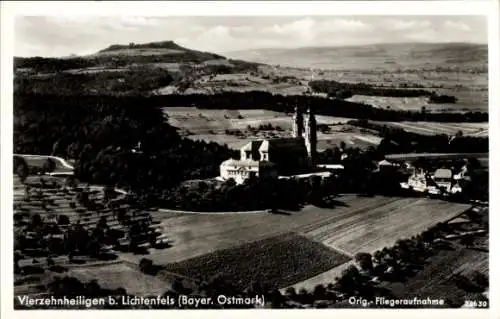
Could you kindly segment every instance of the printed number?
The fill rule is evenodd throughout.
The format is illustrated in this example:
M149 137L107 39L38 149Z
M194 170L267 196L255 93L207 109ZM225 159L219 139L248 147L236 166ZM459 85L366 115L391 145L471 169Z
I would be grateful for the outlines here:
M465 307L480 308L484 308L488 307L488 302L486 301L476 301L466 300L464 305Z

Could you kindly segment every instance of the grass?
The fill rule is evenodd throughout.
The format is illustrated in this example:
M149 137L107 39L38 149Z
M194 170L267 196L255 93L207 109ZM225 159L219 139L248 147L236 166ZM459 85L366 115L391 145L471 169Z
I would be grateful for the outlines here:
M283 235L249 243L227 249L221 250L181 262L169 264L164 267L169 271L179 273L186 276L193 277L200 275L205 281L220 273L227 279L238 284L242 288L246 288L248 284L254 281L265 283L272 287L281 287L312 276L334 267L347 261L350 258L309 239L293 234Z

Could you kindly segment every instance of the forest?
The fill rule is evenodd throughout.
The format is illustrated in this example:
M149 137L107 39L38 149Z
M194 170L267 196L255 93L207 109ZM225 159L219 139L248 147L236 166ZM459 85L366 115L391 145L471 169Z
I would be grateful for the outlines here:
M76 160L75 173L80 180L100 184L110 184L133 189L163 189L173 187L183 180L218 176L220 162L235 155L234 151L218 144L184 139L179 136L175 128L167 124L160 109L139 104L132 100L123 100L119 103L109 103L109 101L90 101L83 99L43 99L15 96L14 122L14 153L54 155Z

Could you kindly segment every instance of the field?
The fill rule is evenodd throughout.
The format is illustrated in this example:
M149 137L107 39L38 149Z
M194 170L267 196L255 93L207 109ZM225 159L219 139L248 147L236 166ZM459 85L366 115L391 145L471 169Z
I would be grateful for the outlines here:
M384 286L390 289L397 296L405 298L412 298L415 296L420 296L426 298L444 299L448 298L453 299L464 299L470 293L457 287L452 278L458 275L470 278L475 270L488 275L488 253L462 247L457 247L452 250L448 250L440 251L438 256L431 258L430 262L414 277L403 283L392 283Z
M163 109L171 125L177 127L182 135L194 140L202 140L215 142L221 144L227 144L230 148L238 149L251 140L258 139L285 137L292 136L292 114L259 109L251 110L222 110L199 109L192 107L169 107ZM349 118L335 117L316 114L317 124L329 126L329 131L318 131L318 149L323 150L338 145L343 141L348 145L361 147L376 146L380 143L381 139L377 131L361 128L348 124ZM429 122L375 122L375 123L404 129L409 132L425 135L433 135L438 134L455 135L459 130L465 135L488 137L488 123L451 123ZM261 125L267 125L270 124L275 128L279 126L279 130L263 130L249 131L248 126L256 129Z
M164 265L204 255L220 249L225 249L250 242L292 232L296 232L347 255L352 255L360 251L371 252L392 244L401 237L410 237L441 221L449 219L466 209L470 206L423 198L413 198L359 197L355 195L343 195L338 200L336 207L327 209L318 208L313 206L306 206L302 211L285 214L254 213L250 214L237 213L219 214L188 214L171 216L166 212L154 213L156 219L164 218L161 224L171 240L172 247L164 250L152 250L149 256L155 264ZM137 264L141 257L125 253L122 257Z
M238 149L252 139L265 138L287 137L292 135L292 114L283 113L264 110L209 110L190 107L181 108L180 107L163 108L170 124L180 129L180 133L194 140L212 141L221 144L226 144L232 148ZM330 125L330 133L318 132L318 149L324 149L338 145L343 141L350 145L355 145L363 147L378 145L381 139L374 132L344 124L351 119L317 115L316 117L318 124ZM256 128L261 125L271 124L275 127L279 126L281 130L249 132L248 126ZM229 134L226 130L241 131L241 135Z
M487 46L467 44L435 44L409 43L407 44L386 44L362 46L302 48L294 49L271 49L253 50L225 53L228 57L269 64L260 68L261 73L275 76L293 76L301 80L309 80L313 75L315 80L324 79L352 83L365 83L380 86L412 88L424 88L437 93L456 96L458 100L456 105L432 104L426 107L430 110L448 110L452 112L475 111L488 111L488 97ZM407 103L398 99L363 97L360 101L374 101L376 105L381 104L384 108L388 105L395 109L405 108L412 109L427 105L422 101L411 101Z
M423 106L425 107L427 112L433 113L434 112L483 112L488 110L488 91L467 91L455 89L431 89L438 94L455 96L457 98L457 102L453 104L449 104L429 103L429 99L426 97L389 97L377 96L355 95L347 99L348 101L367 104L377 108L388 108L394 110L403 110L420 112Z
M285 95L299 95L306 92L308 82L294 78L287 80L280 80L265 74L257 74L252 72L250 73L236 73L228 74L206 75L201 76L192 82L190 86L184 93L187 94L211 94L228 91L238 92L255 91L262 91ZM158 89L156 93L163 94L170 94L175 88L175 86L168 86L163 88Z
M243 289L251 282L262 282L274 287L281 287L315 275L345 262L351 258L316 242L295 234L285 234L280 236L272 237L222 250L176 263L169 264L165 267L169 271L179 273L186 276L193 277L201 276L205 281L220 273L231 282L236 283Z
M455 135L459 131L463 131L461 132L465 135L483 137L488 137L488 123L450 123L428 122L375 122L379 124L390 126L403 129L409 132L424 135L433 135L438 134Z
M142 295L161 295L170 288L168 283L162 281L155 277L147 275L122 263L109 265L99 267L80 267L71 269L68 275L76 278L83 282L88 282L97 278L99 285L103 288L110 289L125 288L128 294L141 296Z

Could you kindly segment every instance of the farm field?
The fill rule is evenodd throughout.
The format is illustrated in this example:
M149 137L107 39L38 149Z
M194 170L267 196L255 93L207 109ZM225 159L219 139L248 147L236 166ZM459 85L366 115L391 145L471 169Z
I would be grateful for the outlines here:
M449 135L455 135L458 131L462 131L464 135L483 137L487 137L489 128L488 123L450 123L428 122L375 122L375 123L394 127L403 129L409 132L424 135L444 134Z
M121 287L125 289L128 294L140 296L143 295L160 295L169 289L169 283L164 282L156 277L145 274L122 263L117 263L119 264L108 265L100 267L80 267L72 269L69 271L68 275L76 278L83 282L87 282L96 279L101 287L107 289L116 289Z
M152 250L149 256L156 264L163 265L188 259L215 251L285 233L296 232L341 252L347 255L351 255L361 250L370 252L391 244L401 237L410 237L437 223L448 219L467 209L469 205L456 204L442 201L423 198L413 198L359 197L355 195L343 195L338 200L338 204L335 208L325 209L309 206L304 207L301 212L292 212L288 215L262 213L244 214L240 213L218 214L187 214L164 219L161 224L170 237L172 247L164 250ZM122 257L137 264L141 257L125 253ZM157 212L154 217L160 219L162 212ZM164 213L166 218L169 213Z
M259 138L266 138L289 137L292 133L292 114L283 113L264 110L215 110L199 109L192 107L179 108L175 107L164 108L164 113L168 116L168 120L171 125L180 128L180 133L193 140L205 140L227 145L232 148L238 149L251 140ZM326 133L318 132L318 149L324 149L339 145L343 140L346 144L363 147L379 145L381 139L376 133L345 124L350 119L346 118L316 115L317 123L330 126L330 132ZM265 125L270 124L274 127L278 126L283 130L248 132L248 126L257 128L260 124ZM226 130L240 130L242 135L227 134Z
M396 296L406 298L412 298L415 296L420 296L438 299L444 299L449 298L454 300L467 299L466 296L471 293L459 288L453 281L453 277L459 275L470 279L476 271L488 275L488 253L473 249L469 249L462 247L458 247L453 250L446 250L440 251L438 256L432 257L429 263L415 277L409 278L405 283L392 283L383 286L390 289Z
M483 45L441 44L409 44L387 44L360 46L306 48L288 49L266 49L229 52L225 54L229 57L269 64L258 67L261 74L280 77L291 76L303 81L310 80L313 76L315 80L332 80L348 83L364 83L377 86L403 88L422 88L441 94L457 96L457 104L430 104L427 108L428 112L437 111L462 112L467 111L488 111L488 92L487 47ZM427 106L427 102L422 99L409 99L405 102L401 99L366 96L353 99L383 107L390 106L394 109L420 110L421 106Z
M183 94L211 94L230 91L235 92L260 91L268 92L276 94L289 95L300 95L307 91L307 82L295 78L287 80L277 80L263 74L255 74L251 73L213 74L215 75L204 75L193 81L188 89ZM175 90L176 86L168 86L155 91L160 94L168 94Z
M255 139L287 137L292 135L292 114L283 113L264 110L218 110L199 109L192 107L170 107L163 110L168 117L169 123L178 128L181 134L193 140L201 140L223 144L227 144L230 148L239 149L249 141ZM322 150L333 147L343 142L351 146L365 147L378 145L382 139L377 131L360 128L346 123L353 119L320 115L316 115L317 123L329 126L330 132L318 131L318 149ZM374 123L401 128L409 132L425 135L444 134L453 135L460 131L465 135L488 137L488 123L451 123L429 122L386 122L374 121ZM275 127L279 126L280 130L265 131L249 131L248 126L256 128L261 124L266 125L270 124ZM241 134L233 134L238 130Z
M484 112L488 110L488 91L472 91L444 89L431 89L438 94L455 96L457 98L457 102L453 104L439 103L429 103L429 99L426 97L391 97L377 96L355 95L345 100L348 101L367 104L377 108L397 110L413 111L420 112L423 106L426 110L426 111L431 113L436 112Z
M272 287L282 287L301 279L311 277L347 261L351 258L319 243L295 234L285 234L280 236L272 237L227 249L221 250L198 257L180 262L166 265L166 270L191 277L201 276L206 281L218 274L224 274L224 278L240 285L240 289L245 289L249 282L262 282L268 284Z

